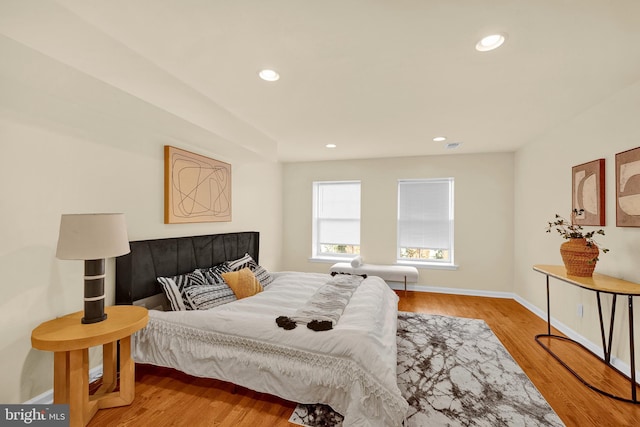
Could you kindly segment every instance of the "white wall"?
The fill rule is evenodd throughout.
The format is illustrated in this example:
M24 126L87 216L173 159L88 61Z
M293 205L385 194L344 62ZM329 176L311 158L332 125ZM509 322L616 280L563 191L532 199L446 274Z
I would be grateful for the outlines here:
M512 292L513 264L513 153L500 153L496 154L439 156L342 161L286 163L283 170L283 268L293 270L327 272L331 264L308 261L311 254L312 182L326 180L361 180L361 253L366 263L394 264L396 260L397 210L397 181L403 179L454 177L455 181L455 263L460 266L458 270L420 269L419 285L450 288L454 290L477 290L499 292Z
M606 216L605 236L599 236L600 243L611 251L601 255L596 268L597 272L640 283L640 228L616 228L615 203L615 154L640 146L640 127L637 122L640 115L640 81L555 129L517 152L515 159L515 291L520 296L546 313L545 276L532 270L534 264L562 264L558 246L564 241L556 234L545 234L545 226L557 213L569 218L571 207L571 167L600 158L605 158ZM601 348L600 336L595 293L553 280L551 284L551 313L557 320ZM627 298L618 298L614 354L629 364ZM611 297L605 295L603 299L606 312L611 309ZM584 304L584 318L577 315L577 304ZM636 313L635 330L640 330L639 314ZM584 227L589 230L596 227Z
M0 270L3 280L0 290L0 384L0 403L21 403L52 388L53 360L52 353L31 349L31 330L42 322L83 308L83 262L57 260L54 256L61 213L125 212L130 240L252 230L261 232L261 264L270 269L279 269L281 225L281 165L191 122L8 39L0 36L0 125L0 186ZM163 147L166 143L230 163L232 167L232 222L170 225L163 224ZM114 261L107 263L107 305L114 302ZM91 351L92 365L99 352Z

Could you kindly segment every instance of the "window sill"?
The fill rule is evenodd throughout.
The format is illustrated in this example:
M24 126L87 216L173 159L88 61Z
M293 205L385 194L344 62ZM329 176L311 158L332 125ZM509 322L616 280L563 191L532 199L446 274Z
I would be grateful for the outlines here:
M331 263L331 264L339 262L350 262L353 258L353 256L347 257L331 257L325 256L323 257L312 257L308 258L308 261L318 263Z
M439 263L426 262L414 261L406 261L402 260L402 261L398 260L396 263L398 265L402 265L413 266L420 269L446 270L458 270L459 266L455 264Z
M446 270L458 270L459 266L455 264L433 263L428 262L410 261L396 261L395 265L412 266L421 269ZM328 263L333 264L339 262L350 262L353 257L312 257L308 258L308 262L321 263Z

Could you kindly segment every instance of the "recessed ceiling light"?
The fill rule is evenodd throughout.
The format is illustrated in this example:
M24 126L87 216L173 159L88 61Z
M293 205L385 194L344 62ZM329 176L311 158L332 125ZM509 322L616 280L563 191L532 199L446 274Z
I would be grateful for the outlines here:
M335 148L338 146L335 144L326 144L326 146L324 147L329 148Z
M494 34L482 38L475 46L476 50L483 52L493 50L501 46L504 42L506 38L506 34Z
M279 80L280 76L279 75L276 71L269 69L264 69L259 72L259 77L264 80L267 81L271 82Z
M439 137L434 137L433 140L435 142L441 142L446 140L446 137L442 136L437 136Z

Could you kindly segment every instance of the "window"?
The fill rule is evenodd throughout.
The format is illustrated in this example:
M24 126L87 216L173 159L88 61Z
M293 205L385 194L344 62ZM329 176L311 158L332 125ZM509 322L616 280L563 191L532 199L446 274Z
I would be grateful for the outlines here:
M454 182L453 178L444 178L442 179L408 180L399 180L398 185L398 261L413 261L453 265L453 230L454 226L453 193Z
M360 253L360 181L338 181L336 182L313 182L313 248L312 252L314 257L332 256L352 256Z

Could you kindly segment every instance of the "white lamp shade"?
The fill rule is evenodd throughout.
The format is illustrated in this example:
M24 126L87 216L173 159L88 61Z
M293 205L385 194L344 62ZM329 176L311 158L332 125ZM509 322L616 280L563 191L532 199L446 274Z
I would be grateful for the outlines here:
M130 249L124 214L120 213L102 213L98 214L62 214L56 255L58 259L80 260L94 260L114 257L129 253Z

